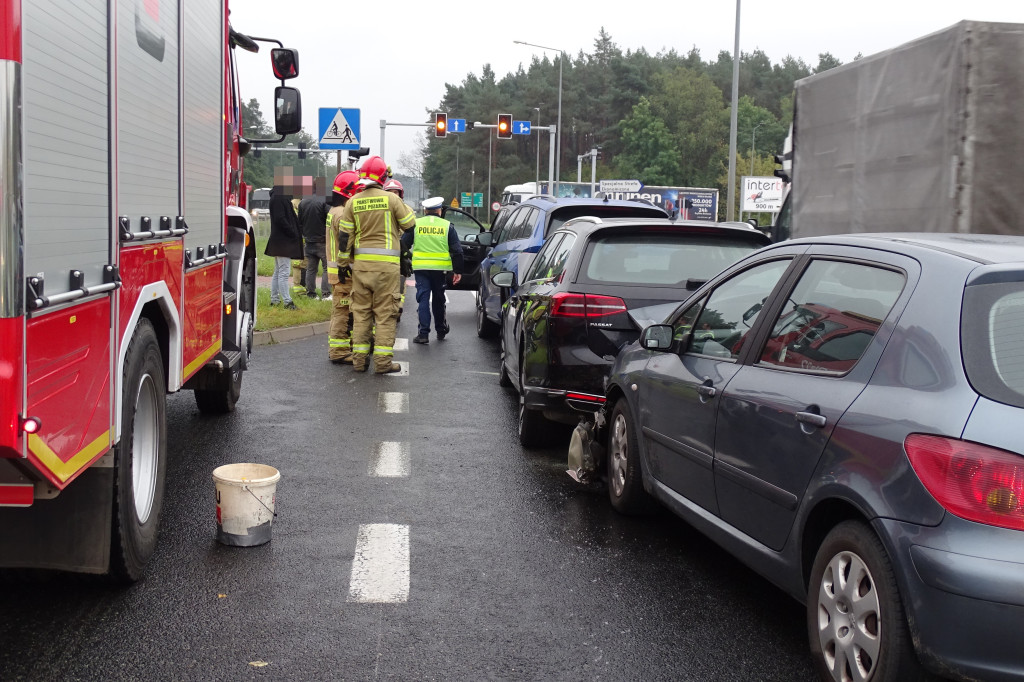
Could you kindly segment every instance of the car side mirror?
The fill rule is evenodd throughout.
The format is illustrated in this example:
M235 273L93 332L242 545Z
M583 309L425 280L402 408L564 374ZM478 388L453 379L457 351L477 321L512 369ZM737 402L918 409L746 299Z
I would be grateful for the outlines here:
M299 75L298 56L297 50L289 48L275 48L271 50L271 57L273 72L276 78L283 80L294 78Z
M278 135L285 135L297 133L301 130L301 98L298 90L290 87L280 86L275 89L275 130Z
M478 243L478 235L471 233L463 237L462 241L466 243Z
M674 331L672 325L659 324L651 325L644 329L641 339L641 343L644 348L649 350L668 351L672 349Z
M502 288L511 288L515 286L515 272L505 270L494 275L492 281L495 286Z
M493 246L493 232L483 232L478 235L477 242L482 246Z

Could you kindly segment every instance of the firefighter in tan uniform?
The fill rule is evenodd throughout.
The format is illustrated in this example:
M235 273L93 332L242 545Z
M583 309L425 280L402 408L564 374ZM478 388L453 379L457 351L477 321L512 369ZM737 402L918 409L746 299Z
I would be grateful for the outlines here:
M412 275L411 260L411 253L407 251L403 250L401 256L399 280L400 304L398 316L400 322L404 308L406 288L406 278ZM404 200L404 187L400 181L393 179L389 179L383 186L386 191L396 194Z
M342 252L347 252L347 235L341 231L341 214L344 206L361 188L358 184L359 176L355 170L346 170L337 175L333 186L334 201L326 220L326 248L328 280L332 287L332 307L328 340L330 362L337 364L352 364L352 357L350 325L350 296L352 288L352 278L349 258Z
M352 350L354 368L358 371L366 371L370 345L371 329L375 327L373 346L373 360L376 374L400 371L400 366L393 362L393 348L400 301L399 285L401 234L415 225L415 215L396 194L384 191L383 184L386 180L387 166L379 156L371 156L363 163L359 170L360 182L366 188L346 203L340 215L339 226L348 237L346 247L351 256L352 277L351 308L353 316Z

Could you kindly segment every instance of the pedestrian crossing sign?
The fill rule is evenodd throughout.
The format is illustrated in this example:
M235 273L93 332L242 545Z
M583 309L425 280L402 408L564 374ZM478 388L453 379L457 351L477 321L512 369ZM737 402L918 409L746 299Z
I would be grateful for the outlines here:
M360 138L360 108L319 108L319 148L331 150L356 150L361 147Z

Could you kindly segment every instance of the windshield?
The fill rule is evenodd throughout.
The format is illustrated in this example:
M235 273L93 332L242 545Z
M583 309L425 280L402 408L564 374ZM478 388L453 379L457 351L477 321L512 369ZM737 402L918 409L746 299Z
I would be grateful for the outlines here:
M593 282L602 282L659 286L684 286L688 279L704 280L709 279L744 256L761 247L759 243L736 238L720 238L701 235L680 235L660 233L639 233L630 235L612 236L597 240L589 247L583 271L586 279Z

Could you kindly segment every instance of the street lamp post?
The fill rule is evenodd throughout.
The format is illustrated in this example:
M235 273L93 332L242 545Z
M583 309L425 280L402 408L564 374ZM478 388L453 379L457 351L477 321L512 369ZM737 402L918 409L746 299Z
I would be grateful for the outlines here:
M740 55L739 49L740 39L740 10L741 0L736 0L736 17L732 83L732 101L731 105L728 174L727 221L732 221L734 217L735 205L737 136L739 63Z
M750 175L753 176L754 174L754 162L755 146L756 132L758 128L764 125L765 121L761 121L753 128L752 133L751 160L751 168Z
M558 100L557 126L556 131L556 165L554 194L557 196L560 177L561 147L562 127L562 104L563 82L563 66L565 59L565 53L562 49L548 47L522 41L515 40L514 43L550 51L554 51L559 53L559 77Z
M536 165L535 192L539 191L539 170L540 148L540 134L538 131L536 142ZM536 125L539 130L539 117L540 107L534 107L534 109L537 113L537 121Z

